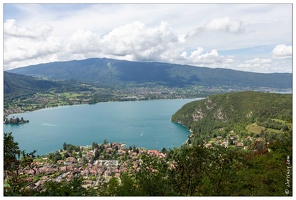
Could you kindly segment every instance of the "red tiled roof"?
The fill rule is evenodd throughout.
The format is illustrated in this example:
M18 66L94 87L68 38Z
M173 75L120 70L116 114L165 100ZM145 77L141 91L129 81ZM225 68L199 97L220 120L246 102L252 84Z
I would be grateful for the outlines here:
M157 150L148 150L148 154L154 154L158 156L159 155L159 151Z

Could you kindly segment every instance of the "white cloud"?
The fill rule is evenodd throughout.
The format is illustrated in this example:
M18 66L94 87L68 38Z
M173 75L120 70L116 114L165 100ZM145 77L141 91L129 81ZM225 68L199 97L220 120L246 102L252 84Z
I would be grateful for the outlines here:
M237 69L239 65L243 67L249 65L251 71L259 71L254 68L255 63L243 62L247 60L251 60L255 57L272 59L283 58L289 58L285 64L279 64L276 68L274 63L265 63L265 72L273 72L292 71L292 65L290 61L292 56L291 46L278 46L259 55L254 52L239 51L245 49L266 46L274 47L278 44L285 44L290 45L292 41L292 6L287 4L164 4L68 4L7 4L4 8L4 69L54 61L61 61L94 57L103 57L141 61L156 61L195 65L201 65L211 67L221 67ZM281 70L280 66L284 66L285 70Z
M208 21L204 24L203 29L207 31L218 31L234 33L238 33L242 32L243 28L242 27L243 24L241 20L235 19L230 19L229 17L226 17L222 18L217 18L210 21Z
M83 54L93 52L99 52L101 51L99 45L100 36L90 31L81 30L77 30L71 35L69 36L65 42L65 48L68 53L75 54Z
M39 60L37 61L48 59L52 60L51 54L53 54L61 49L61 41L59 38L51 36L52 27L45 25L41 25L31 30L25 27L18 27L15 20L7 20L4 24L4 64L7 68L11 68L18 67L26 63L36 63L31 60Z
M285 58L292 58L292 46L287 46L283 44L279 45L278 45L273 49L272 54L274 58L280 58L278 59Z
M218 51L214 49L209 52L204 52L204 48L200 47L194 51L191 52L190 55L185 51L180 54L181 57L191 64L196 65L200 65L212 67L222 66L222 65L226 66L230 63L234 62L234 59L224 57L224 56L219 55Z
M144 24L136 21L131 24L124 25L117 28L113 30L109 33L103 37L102 41L100 42L102 47L103 53L112 56L121 56L123 57L127 55L131 58L137 60L158 60L161 58L161 54L168 50L169 50L170 45L174 44L178 42L178 37L174 34L172 30L166 22L161 22L159 26L155 27L148 27Z
M266 72L271 66L272 61L271 59L267 59L255 58L251 60L247 60L243 63L238 65L238 70L246 71L259 72Z
M42 37L42 38L46 37L51 34L52 28L51 26L47 24L43 24L34 28L35 29L31 30L25 27L20 27L16 26L16 20L12 19L8 19L4 24L4 34L7 38L7 36L20 37L26 37L34 39Z
M177 55L176 48L178 45L178 36L175 35L171 27L165 22L161 22L158 26L152 27L148 27L144 24L140 22L135 22L116 28L104 36L101 36L91 31L81 30L76 31L66 38L62 38L57 36L51 36L50 32L47 34L43 34L43 37L36 37L33 41L31 32L25 27L21 28L17 26L16 20L9 20L8 24L12 25L14 26L7 26L7 32L14 32L9 30L21 30L18 35L14 34L5 35L4 56L4 63L8 69L9 68L19 67L21 63L29 63L25 60L30 60L30 62L35 64L37 60L41 61L43 57L45 62L49 62L46 60L51 54L51 60L61 60L82 59L94 57L106 57L118 59L122 59L142 61L142 60L157 61L173 61L172 54Z

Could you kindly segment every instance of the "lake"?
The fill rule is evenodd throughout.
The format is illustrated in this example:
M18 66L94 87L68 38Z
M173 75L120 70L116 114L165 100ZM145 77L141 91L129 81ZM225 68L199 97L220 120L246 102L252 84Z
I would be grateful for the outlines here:
M186 103L200 99L175 99L171 100L128 101L124 102L112 102L100 103L92 105L80 105L49 108L31 112L10 115L9 118L13 116L21 118L31 121L26 124L17 125L5 124L3 126L5 134L11 132L15 141L19 143L20 150L25 150L27 153L37 149L36 155L44 155L50 152L54 152L62 148L64 142L78 146L83 146L90 145L94 142L102 144L105 138L108 142L115 142L126 143L126 147L134 145L138 147L143 147L147 149L155 149L160 150L164 147L168 149L181 146L186 140L190 132L184 127L170 121L171 116Z

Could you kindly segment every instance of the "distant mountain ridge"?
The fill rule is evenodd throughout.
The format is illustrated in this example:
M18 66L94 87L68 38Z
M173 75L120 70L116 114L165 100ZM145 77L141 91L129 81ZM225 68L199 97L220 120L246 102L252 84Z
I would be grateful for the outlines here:
M292 88L292 73L274 73L268 74L239 71L228 69L217 68L197 67L193 66L154 62L138 62L100 58L89 58L91 59L80 60L76 60L61 62L56 62L34 65L14 69L7 71L9 72L37 77L46 77L55 80L74 80L82 82L95 82L107 84L117 84L134 83L138 84L155 82L170 87L181 87L193 85L201 86L214 87L226 86L233 87L243 87L258 88L262 87L275 88Z

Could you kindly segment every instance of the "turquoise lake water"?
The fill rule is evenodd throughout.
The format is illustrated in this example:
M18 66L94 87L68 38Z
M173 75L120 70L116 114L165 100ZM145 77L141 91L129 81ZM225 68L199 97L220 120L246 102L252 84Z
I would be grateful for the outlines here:
M44 155L61 149L64 142L79 146L91 145L92 142L103 143L105 138L108 142L125 142L127 147L134 145L138 147L143 147L149 149L156 149L160 150L164 147L168 149L178 147L184 143L190 133L185 127L170 121L171 116L186 103L200 99L176 99L172 100L129 101L125 102L116 102L100 103L92 105L86 105L66 106L44 109L32 112L9 115L9 117L22 117L26 120L31 121L27 124L15 125L3 125L4 131L6 133L12 132L15 141L19 143L20 149L29 152L37 149L36 155Z

